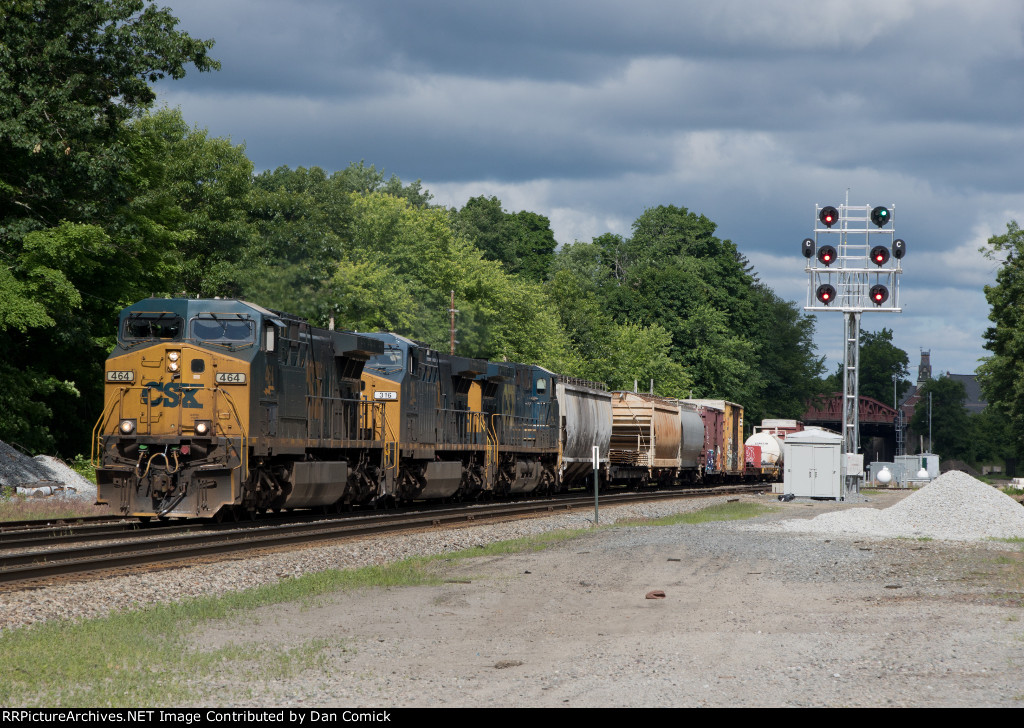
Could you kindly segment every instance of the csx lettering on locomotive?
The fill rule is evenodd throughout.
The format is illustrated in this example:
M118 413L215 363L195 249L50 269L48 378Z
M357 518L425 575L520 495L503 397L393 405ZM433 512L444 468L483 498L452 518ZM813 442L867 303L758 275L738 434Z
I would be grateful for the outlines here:
M152 381L144 384L140 396L143 403L148 402L153 406L162 406L168 408L174 408L180 406L184 408L195 409L202 408L196 398L197 391L203 386L185 385L175 382L160 383Z

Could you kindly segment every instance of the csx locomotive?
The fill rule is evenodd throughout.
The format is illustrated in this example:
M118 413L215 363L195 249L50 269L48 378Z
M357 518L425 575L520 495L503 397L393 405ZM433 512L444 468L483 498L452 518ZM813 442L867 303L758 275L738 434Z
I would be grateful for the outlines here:
M240 516L296 508L337 508L355 504L555 492L590 483L596 464L603 482L691 481L743 474L742 407L724 402L668 400L629 393L608 393L602 385L561 376L538 366L450 356L393 333L362 334L314 328L304 319L239 300L150 298L124 309L119 317L117 344L106 363L105 405L94 429L94 460L97 466L98 500L122 513L144 519Z

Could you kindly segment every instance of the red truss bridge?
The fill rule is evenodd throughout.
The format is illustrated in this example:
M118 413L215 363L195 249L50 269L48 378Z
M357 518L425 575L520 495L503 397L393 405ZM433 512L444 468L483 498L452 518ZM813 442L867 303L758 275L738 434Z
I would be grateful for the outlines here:
M867 396L859 396L858 420L861 437L893 437L895 429L894 423L896 416L896 409ZM808 408L803 417L804 424L824 427L838 432L842 431L843 397L842 393L837 392L830 395L821 395L809 402Z

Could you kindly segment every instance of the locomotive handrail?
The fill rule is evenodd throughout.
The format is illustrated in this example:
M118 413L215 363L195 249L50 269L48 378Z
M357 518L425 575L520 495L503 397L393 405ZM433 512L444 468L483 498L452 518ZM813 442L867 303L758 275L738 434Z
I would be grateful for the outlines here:
M311 403L319 404L323 408L319 419L309 418L310 423L317 423L319 429L314 432L311 428L308 433L309 439L330 440L366 440L362 433L363 429L371 432L369 440L378 439L375 423L375 418L371 416L372 412L382 408L384 403L374 402L356 398L347 398L322 395L307 395L307 412ZM341 436L339 437L338 428L334 428L335 408L341 404L342 421ZM351 411L354 415L355 433L352 432L352 424L344 414ZM381 439L384 433L380 433Z
M242 470L241 477L243 483L248 477L248 459L246 455L248 451L247 446L247 433L239 415L237 408L232 397L228 391L218 387L213 388L215 395L219 392L223 394L230 406L241 435L241 450L238 454ZM228 442L229 447L234 447L232 440L224 430L219 420L214 419L216 425L222 434Z
M101 463L96 459L102 456L102 450L100 443L102 435L101 428L112 414L114 399L123 399L124 393L131 388L119 387L111 396L110 396L94 426L92 432L92 438L90 454L90 461L93 467L99 467Z

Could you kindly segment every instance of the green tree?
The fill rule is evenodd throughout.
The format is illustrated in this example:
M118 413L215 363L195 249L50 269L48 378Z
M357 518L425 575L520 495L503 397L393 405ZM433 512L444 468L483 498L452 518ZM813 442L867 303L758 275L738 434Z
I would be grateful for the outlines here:
M220 66L207 55L214 41L199 41L174 28L178 20L167 10L139 0L10 0L0 16L0 155L0 240L8 250L30 231L54 227L63 220L74 222L97 220L109 213L130 192L130 178L123 174L129 152L123 141L123 122L151 105L155 96L149 84L164 77L181 78L189 62L203 72Z
M548 277L557 245L548 218L533 212L523 211L516 213L505 212L498 197L480 197L470 198L461 210L452 210L453 225L456 231L470 240L483 251L485 258L501 262L509 273L521 275L533 281L542 282Z
M724 398L743 403L752 421L768 416L799 417L808 398L819 391L822 359L815 356L813 342L814 322L758 281L753 269L731 241L717 239L713 221L674 205L648 209L634 222L632 239L608 233L585 242L563 246L556 256L548 286L559 307L562 322L581 357L583 370L604 372L631 387L633 378L647 378L615 367L623 358L604 348L601 342L618 340L614 326L649 332L645 339L634 338L634 347L644 342L653 348L640 350L640 356L658 357L661 331L668 334L668 357L685 372L687 393L703 397Z
M885 404L893 405L894 381L892 377L896 377L897 399L910 387L909 370L909 361L907 353L893 344L893 331L886 328L876 332L862 330L860 336L859 361L859 395L873 398ZM842 371L842 362L834 373L825 382L824 389L834 392L841 392L843 388Z
M985 294L990 307L989 319L994 324L984 333L985 347L991 353L978 368L979 382L989 406L1006 418L1012 433L1017 456L1024 455L1024 232L1015 221L1011 220L1004 235L992 236L982 251L989 259L1000 263L994 285L985 286Z
M1009 421L996 407L988 406L979 413L969 415L969 429L973 436L972 461L980 463L1002 463L1015 456L1016 444Z
M932 436L931 450L948 459L973 460L973 433L969 416L964 404L967 395L962 382L946 377L929 380L920 388L921 399L910 422L910 428L916 433L927 436L930 430ZM931 400L931 420L929 425L929 396Z
M144 226L157 236L160 224L132 215L128 205L148 174L138 140L125 122L151 105L155 96L149 84L163 77L180 78L190 63L202 71L219 67L207 54L213 42L197 40L176 29L171 11L137 0L12 0L0 15L0 309L0 401L0 437L35 451L57 451L69 456L86 448L88 430L96 408L106 341L99 331L111 329L112 312L147 279L132 279L136 266L158 264L167 259L163 253L140 247L132 226Z
M820 379L824 371L824 357L817 356L813 342L815 319L800 313L795 303L783 300L765 285L758 283L750 290L755 302L755 322L748 335L754 339L758 352L757 370L766 374L761 378L762 386L752 399L744 403L749 421L757 422L766 417L800 419L807 410L807 402L822 391Z

